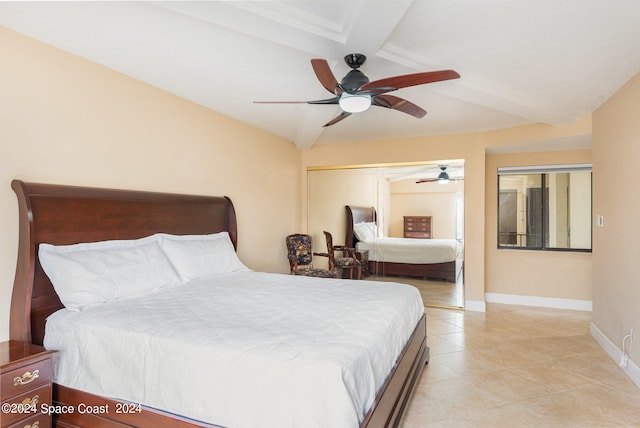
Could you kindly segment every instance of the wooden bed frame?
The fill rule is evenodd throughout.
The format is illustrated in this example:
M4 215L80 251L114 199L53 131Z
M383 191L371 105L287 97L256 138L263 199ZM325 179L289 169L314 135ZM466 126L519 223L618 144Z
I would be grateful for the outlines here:
M373 274L406 276L413 277L439 279L455 283L457 278L457 274L461 269L461 261L456 260L451 262L426 264L400 263L388 262L369 260L368 262L369 272ZM345 245L349 247L355 248L358 240L354 232L354 225L363 222L370 222L377 223L377 215L374 207L347 206L346 207L346 236Z
M38 261L38 248L40 243L59 245L115 239L135 239L161 232L175 234L205 234L228 231L235 248L237 244L237 226L234 206L228 197L199 196L28 183L15 179L11 185L17 195L19 207L19 242L17 266L11 304L10 327L10 339L41 345L44 337L46 317L64 307ZM426 342L426 320L423 316L361 425L368 428L398 426L429 354ZM126 427L159 428L214 426L158 410L144 407L142 413L90 415L77 413L54 415L54 426L67 427ZM76 406L80 403L98 405L110 404L109 409L114 409L119 401L54 384L53 400L55 404Z

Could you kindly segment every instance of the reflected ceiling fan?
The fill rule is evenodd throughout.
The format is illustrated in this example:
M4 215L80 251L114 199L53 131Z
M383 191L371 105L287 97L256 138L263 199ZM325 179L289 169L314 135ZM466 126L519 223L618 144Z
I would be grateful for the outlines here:
M436 178L420 179L416 181L416 183L437 182L441 184L445 184L451 181L461 181L465 178L451 178L446 171L448 165L438 165L441 171Z
M365 111L372 105L397 110L418 118L424 117L427 112L420 107L404 99L388 94L388 93L402 88L458 78L461 76L453 70L443 70L402 75L371 81L358 68L367 60L364 54L352 53L343 58L351 70L338 82L325 59L312 59L311 63L316 76L325 89L332 93L334 97L327 99L307 101L255 101L255 103L277 103L281 104L294 103L319 104L339 104L342 110L340 114L323 126L329 126L339 122L352 114Z

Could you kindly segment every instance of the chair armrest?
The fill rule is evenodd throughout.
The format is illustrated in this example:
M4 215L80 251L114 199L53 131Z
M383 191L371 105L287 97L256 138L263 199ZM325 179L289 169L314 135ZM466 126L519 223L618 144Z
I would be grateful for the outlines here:
M321 253L313 252L313 253L314 256L318 256L329 257L329 254L327 253Z
M335 246L334 249L339 251L343 251L343 252L348 254L348 256L353 258L356 259L355 252L355 248L344 246L340 245L342 246Z

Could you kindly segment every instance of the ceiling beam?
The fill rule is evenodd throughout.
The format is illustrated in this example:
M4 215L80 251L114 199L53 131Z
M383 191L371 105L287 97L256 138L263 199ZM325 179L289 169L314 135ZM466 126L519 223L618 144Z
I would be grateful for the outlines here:
M457 70L462 78L453 80L442 86L436 85L429 88L433 91L450 97L536 122L544 123L550 125L558 125L575 121L581 117L580 113L551 104L531 94L527 94L505 87L494 81L467 74L462 70ZM392 44L386 44L376 55L390 61L419 71L449 68L435 61L412 53Z

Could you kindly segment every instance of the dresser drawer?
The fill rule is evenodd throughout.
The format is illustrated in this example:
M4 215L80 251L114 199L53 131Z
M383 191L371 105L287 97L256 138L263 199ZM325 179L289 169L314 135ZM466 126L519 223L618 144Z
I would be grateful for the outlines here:
M42 404L51 404L51 388L50 384L46 384L41 387L26 391L19 395L2 401L2 427L10 426L16 422L21 421L41 415L41 408ZM44 419L50 419L46 414ZM27 422L25 425L29 425Z
M431 238L431 237L430 233L426 232L405 232L404 238L409 238L429 239Z
M417 232L421 232L425 233L430 231L430 227L425 224L407 224L406 228L405 226L405 231L410 232L414 231Z
M406 225L406 230L425 231L431 230L430 229L430 225L426 223L408 222Z
M2 398L5 399L17 395L41 385L49 383L51 379L52 365L50 357L39 361L35 361L31 363L9 371L1 373L1 384Z
M410 223L417 224L415 225L421 224L425 224L430 223L431 219L430 217L423 216L421 217L405 217L407 222Z

